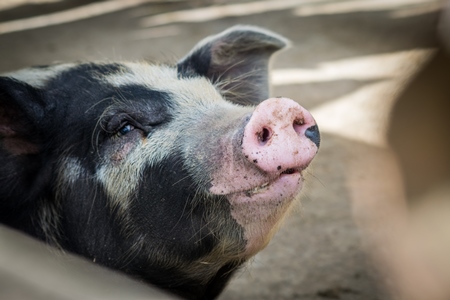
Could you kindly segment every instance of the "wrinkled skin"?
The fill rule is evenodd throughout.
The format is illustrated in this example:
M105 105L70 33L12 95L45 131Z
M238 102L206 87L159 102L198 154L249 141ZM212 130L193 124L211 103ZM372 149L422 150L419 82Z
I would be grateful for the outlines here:
M124 272L189 299L213 299L220 293L235 270L267 244L299 193L303 183L302 172L309 164L318 150L320 136L314 120L308 112L292 100L283 98L268 99L268 67L270 55L287 45L286 39L271 32L250 26L238 26L202 41L175 66L128 62L65 64L31 68L0 76L0 222L24 231L57 247L85 256L98 263Z

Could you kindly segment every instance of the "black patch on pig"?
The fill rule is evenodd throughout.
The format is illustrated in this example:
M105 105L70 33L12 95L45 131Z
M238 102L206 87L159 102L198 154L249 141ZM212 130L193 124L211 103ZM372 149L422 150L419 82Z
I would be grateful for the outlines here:
M107 97L114 99L113 103L102 118L103 129L109 132L119 129L121 125L128 123L148 133L156 126L169 122L172 118L170 112L173 106L170 101L171 97L170 93L152 90L146 87L139 85L126 85L117 90L115 94L109 95Z
M222 267L215 276L213 276L207 284L200 282L198 278L202 278L200 268L196 273L197 278L187 276L193 273L189 262L195 262L206 256L210 255L220 244L221 232L216 229L221 226L232 229L234 234L240 231L240 235L244 235L242 227L231 217L229 201L223 196L207 196L199 193L195 183L185 168L180 155L174 154L161 165L154 167L147 167L144 172L144 177L135 196L131 201L130 212L135 234L146 237L142 247L142 251L127 267L127 273L137 276L172 292L188 299L212 299L212 295L218 295L225 285L229 278L243 261L231 261ZM187 262L185 269L170 267L175 261ZM242 244L235 249L237 254L245 249L245 241L241 240ZM171 253L161 261L161 253ZM159 252L156 256L154 251Z
M120 270L127 263L123 257L127 250L132 249L133 241L125 238L122 233L122 224L117 221L119 218L117 210L111 209L108 199L100 183L86 179L95 175L87 170L90 168L85 168L87 171L85 177L75 182L71 185L65 185L59 192L63 199L71 200L59 203L58 209L63 217L59 222L59 243L63 248L75 253L88 257L105 266L115 268Z
M126 72L127 68L123 65L117 64L83 64L62 72L48 83L46 88L48 91L45 95L47 102L51 105L57 103L59 112L54 115L54 124L62 124L68 129L61 131L56 129L51 135L53 139L60 139L64 147L69 147L74 144L80 144L74 151L81 156L86 155L89 151L93 152L92 143L80 143L78 141L93 140L101 144L108 136L103 130L106 125L103 121L99 123L100 112L108 111L110 115L114 114L123 116L122 123L127 121L147 134L157 125L170 121L170 101L171 95L165 92L152 90L142 85L127 85L119 87L113 86L102 80L103 76ZM86 132L92 132L93 128L97 129L90 137L85 136ZM115 132L106 132L110 135Z

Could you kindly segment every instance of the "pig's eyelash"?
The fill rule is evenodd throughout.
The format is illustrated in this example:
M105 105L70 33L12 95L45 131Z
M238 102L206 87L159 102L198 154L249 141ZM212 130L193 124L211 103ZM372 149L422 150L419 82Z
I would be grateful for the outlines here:
M111 108L107 107L103 112L97 120L96 124L93 131L92 130L91 145L92 149L96 150L97 154L99 154L98 150L99 142L100 132L105 130L105 126L104 120ZM110 96L99 101L90 107L86 112L98 105L104 101L109 100L112 98ZM102 130L98 130L99 126Z

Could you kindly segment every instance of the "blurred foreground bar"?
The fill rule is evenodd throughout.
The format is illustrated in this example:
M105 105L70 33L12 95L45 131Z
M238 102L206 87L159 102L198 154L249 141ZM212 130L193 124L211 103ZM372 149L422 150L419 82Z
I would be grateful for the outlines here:
M94 264L84 259L68 254L64 254L57 250L19 232L0 225L0 300L52 300L56 299L97 300L107 299L109 300L122 299L132 300L171 299L175 298L147 285L135 281L123 275Z
M432 189L449 182L450 178L450 125L449 121L450 109L450 1L447 1L440 18L438 36L440 41L437 53L412 80L398 99L391 115L391 127L389 139L391 144L396 152L400 161L405 179L407 196L412 201L418 200Z

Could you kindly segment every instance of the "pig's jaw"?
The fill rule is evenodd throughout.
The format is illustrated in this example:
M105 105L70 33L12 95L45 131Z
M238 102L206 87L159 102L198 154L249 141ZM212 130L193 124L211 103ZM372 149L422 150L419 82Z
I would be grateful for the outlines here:
M244 228L244 236L246 240L245 252L241 254L244 258L249 258L267 246L269 242L278 229L283 220L299 193L303 185L303 180L300 167L297 169L289 169L279 174L276 178L247 190L231 193L226 196L231 205L231 215L236 221L240 225Z

